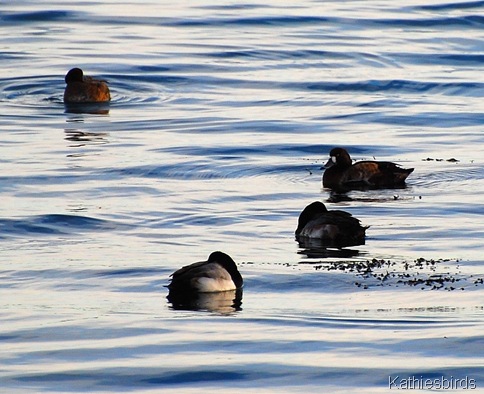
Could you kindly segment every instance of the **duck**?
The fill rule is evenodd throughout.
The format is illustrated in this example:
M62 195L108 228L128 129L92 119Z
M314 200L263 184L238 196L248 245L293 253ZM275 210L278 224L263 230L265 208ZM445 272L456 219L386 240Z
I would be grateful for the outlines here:
M366 188L393 188L404 187L406 178L414 171L414 168L403 168L393 162L381 161L360 161L353 164L350 156L346 149L340 147L336 147L331 150L329 154L330 158L324 166L325 170L322 179L323 187L329 188L335 190L346 190Z
M179 269L170 275L172 282L167 286L170 292L180 292L188 294L224 292L243 288L243 279L233 259L227 254L220 251L216 251L211 253L206 261L197 262L183 267Z
M107 81L95 79L92 77L84 75L82 69L78 68L73 68L65 75L65 81L67 85L64 92L64 103L84 103L107 102L111 100L109 89L106 82Z
M362 245L365 243L366 230L370 226L361 226L360 221L347 212L339 210L328 210L324 204L319 201L315 201L304 208L299 217L298 221L298 225L295 231L296 239L299 241L310 239L317 239L323 241L326 246L339 248L347 246Z

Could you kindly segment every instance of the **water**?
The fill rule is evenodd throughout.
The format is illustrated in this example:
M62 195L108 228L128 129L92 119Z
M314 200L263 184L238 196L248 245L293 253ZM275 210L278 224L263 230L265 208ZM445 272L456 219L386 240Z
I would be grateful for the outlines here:
M483 287L484 185L483 142L483 2L412 1L404 5L375 1L325 2L303 1L289 6L275 2L135 2L93 1L74 4L39 0L0 5L2 74L0 80L1 130L0 221L1 384L6 392L349 392L372 393L389 391L389 379L473 379L479 392L484 384L482 324L484 320ZM213 250L223 250L237 261L246 283L240 309L219 295L202 300L190 310L178 310L166 301L168 275L182 265L205 259ZM405 189L353 192L339 202L321 187L321 168L332 146L346 146L355 159L384 158L415 169ZM300 246L293 240L297 217L303 207L315 200L326 200L328 207L347 210L370 226L366 245L329 253ZM109 105L70 112L62 103L65 73L74 66L109 81L113 100Z

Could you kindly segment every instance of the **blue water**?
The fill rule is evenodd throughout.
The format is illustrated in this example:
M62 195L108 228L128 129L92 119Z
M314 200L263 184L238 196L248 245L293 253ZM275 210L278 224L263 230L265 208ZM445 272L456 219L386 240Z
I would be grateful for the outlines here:
M478 391L484 387L484 283L483 241L484 237L484 118L483 113L484 1L449 2L424 0L398 3L373 1L324 2L304 1L288 5L280 2L135 2L95 1L72 3L37 0L0 4L1 61L0 88L0 196L0 317L0 385L7 393L98 392L102 393L297 392L389 392L389 378L474 379ZM232 255L246 281L241 305L235 309L224 294L204 298L187 310L176 309L166 299L169 274L181 266L204 259L215 249ZM351 192L337 199L321 186L322 166L334 146L347 146L354 159L387 159L415 169L404 189ZM293 238L299 212L314 200L324 200L329 208L347 210L368 226L366 245L338 251L297 244ZM62 101L65 73L76 65L89 74L110 81L111 104L66 109Z

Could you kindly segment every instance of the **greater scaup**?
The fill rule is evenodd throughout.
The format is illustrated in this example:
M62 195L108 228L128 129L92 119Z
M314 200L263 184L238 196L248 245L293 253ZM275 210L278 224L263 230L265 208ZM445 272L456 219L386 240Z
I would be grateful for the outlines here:
M365 188L371 188L400 187L404 185L406 179L414 170L414 168L405 169L392 162L380 161L360 161L353 164L349 154L345 148L333 148L330 152L330 158L325 165L326 170L324 172L322 181L324 187L339 190Z
M197 262L179 269L171 275L171 283L167 286L171 292L201 293L218 292L233 290L239 289L243 287L243 279L233 259L228 255L219 251L217 251L210 254L207 261Z
M295 230L296 239L300 240L305 238L322 240L326 243L328 247L343 247L348 246L361 245L365 243L365 232L368 226L361 226L360 221L347 212L339 210L332 210L328 211L325 205L319 201L315 201L304 208L299 217L296 232Z

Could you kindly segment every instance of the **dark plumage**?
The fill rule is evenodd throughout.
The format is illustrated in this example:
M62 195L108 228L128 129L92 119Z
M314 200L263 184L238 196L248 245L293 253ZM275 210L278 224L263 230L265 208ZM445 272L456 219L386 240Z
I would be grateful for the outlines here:
M322 202L316 201L307 206L300 215L298 221L298 226L295 232L296 238L299 240L306 238L323 240L328 247L341 247L365 244L365 232L368 227L361 226L360 221L345 211L335 210L328 211Z
M171 283L167 286L171 292L199 293L218 292L239 289L243 287L243 279L237 268L236 264L230 256L220 251L212 252L207 261L199 262L183 267L176 271L171 276Z
M85 76L80 68L73 68L65 75L65 81L67 85L64 92L64 103L83 103L106 102L111 101L110 92L108 87L106 81L95 79L89 76Z
M405 183L406 178L414 171L414 168L405 169L392 162L378 161L360 161L353 164L349 154L344 148L335 148L330 151L330 158L325 165L326 170L323 175L323 186L335 190L348 190L362 188L389 188L402 187Z

